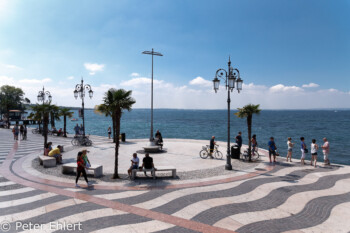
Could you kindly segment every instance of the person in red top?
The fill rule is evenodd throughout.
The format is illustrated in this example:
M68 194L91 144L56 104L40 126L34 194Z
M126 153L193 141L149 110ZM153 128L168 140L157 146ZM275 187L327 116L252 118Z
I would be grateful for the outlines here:
M83 154L83 152L78 152L77 159L77 172L76 183L76 187L81 187L78 185L78 181L81 174L83 174L84 178L87 183L88 186L92 186L91 185L88 180L87 177L85 169L86 168L85 163L85 162L82 156Z

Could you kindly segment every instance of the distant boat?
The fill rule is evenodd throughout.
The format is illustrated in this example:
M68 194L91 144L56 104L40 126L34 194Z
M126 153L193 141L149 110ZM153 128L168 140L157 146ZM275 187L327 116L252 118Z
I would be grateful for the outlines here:
M70 120L72 121L78 121L78 119L74 118L72 119Z

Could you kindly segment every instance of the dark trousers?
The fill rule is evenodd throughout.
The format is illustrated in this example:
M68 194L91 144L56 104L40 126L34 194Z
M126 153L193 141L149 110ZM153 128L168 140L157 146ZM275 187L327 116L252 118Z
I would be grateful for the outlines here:
M81 169L83 170L77 170L77 172L76 183L77 183L81 174L83 174L85 181L88 182L88 181L85 169Z

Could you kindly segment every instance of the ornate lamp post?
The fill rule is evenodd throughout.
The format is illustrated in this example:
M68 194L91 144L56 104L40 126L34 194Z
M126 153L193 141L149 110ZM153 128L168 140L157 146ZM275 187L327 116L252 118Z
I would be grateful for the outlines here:
M42 91L39 91L38 94L37 98L38 102L42 102L44 106L45 102L49 103L52 101L52 97L49 91L45 91L44 86L43 87ZM44 145L44 149L47 143L48 125L48 112L43 112L43 127ZM40 126L39 128L39 132L41 132ZM46 98L48 99L46 102Z
M154 145L153 138L153 56L164 56L161 53L157 52L156 53L152 47L152 51L145 51L141 53L144 54L152 55L152 73L151 90L151 121L150 138L150 144L153 145Z
M82 111L83 127L83 138L85 138L85 129L84 108L84 104L85 90L87 90L89 94L90 100L93 96L93 92L91 86L88 84L86 84L84 85L83 77L81 80L81 84L77 84L74 91L74 95L75 99L77 99L79 94L79 96L82 100Z
M46 98L47 96L49 103L52 99L52 97L49 91L45 91L44 87L43 85L43 90L38 92L38 96L37 97L38 102L43 102L44 105Z
M243 81L240 77L240 74L238 69L231 67L231 62L229 57L228 67L228 71L227 71L223 69L217 69L215 77L213 81L215 94L219 88L220 82L219 78L224 80L225 82L225 86L228 92L227 104L228 106L228 111L227 140L227 155L225 169L228 170L232 170L231 160L230 153L230 102L231 104L230 93L236 88L238 92L239 93L242 89L242 85Z

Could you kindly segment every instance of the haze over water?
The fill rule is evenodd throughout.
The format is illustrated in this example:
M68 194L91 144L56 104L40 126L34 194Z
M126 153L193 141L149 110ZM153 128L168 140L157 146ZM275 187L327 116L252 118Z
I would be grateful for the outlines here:
M350 164L347 150L350 146L349 142L347 139L350 122L350 110L263 110L260 115L253 115L253 122L252 133L257 135L259 147L267 149L267 142L271 136L275 137L276 142L279 152L282 156L286 156L287 146L287 137L291 137L295 145L293 152L294 159L300 159L300 142L299 138L303 136L308 147L310 150L311 139L316 138L318 145L322 144L322 138L327 137L330 142L330 159L332 163ZM166 138L200 139L203 140L209 140L212 135L216 135L216 140L223 141L227 140L227 110L185 110L163 109L154 109L154 132L159 128L164 138L166 148ZM121 132L126 132L126 139L149 138L150 132L150 109L135 109L130 112L125 112L122 117L121 124ZM86 110L85 115L86 128L87 134L107 136L107 129L112 123L111 118L96 114L91 110ZM237 118L232 110L231 117L231 142L232 144L238 131L242 131L244 144L248 144L246 120ZM82 124L82 119L78 121L68 121L67 129L69 133L73 133L73 128L76 123ZM318 160L323 161L322 151L318 150L319 154ZM57 128L62 127L63 121L56 123ZM226 148L219 148L225 155L226 153ZM78 118L78 114L75 110L74 118ZM307 159L311 156L309 152Z

